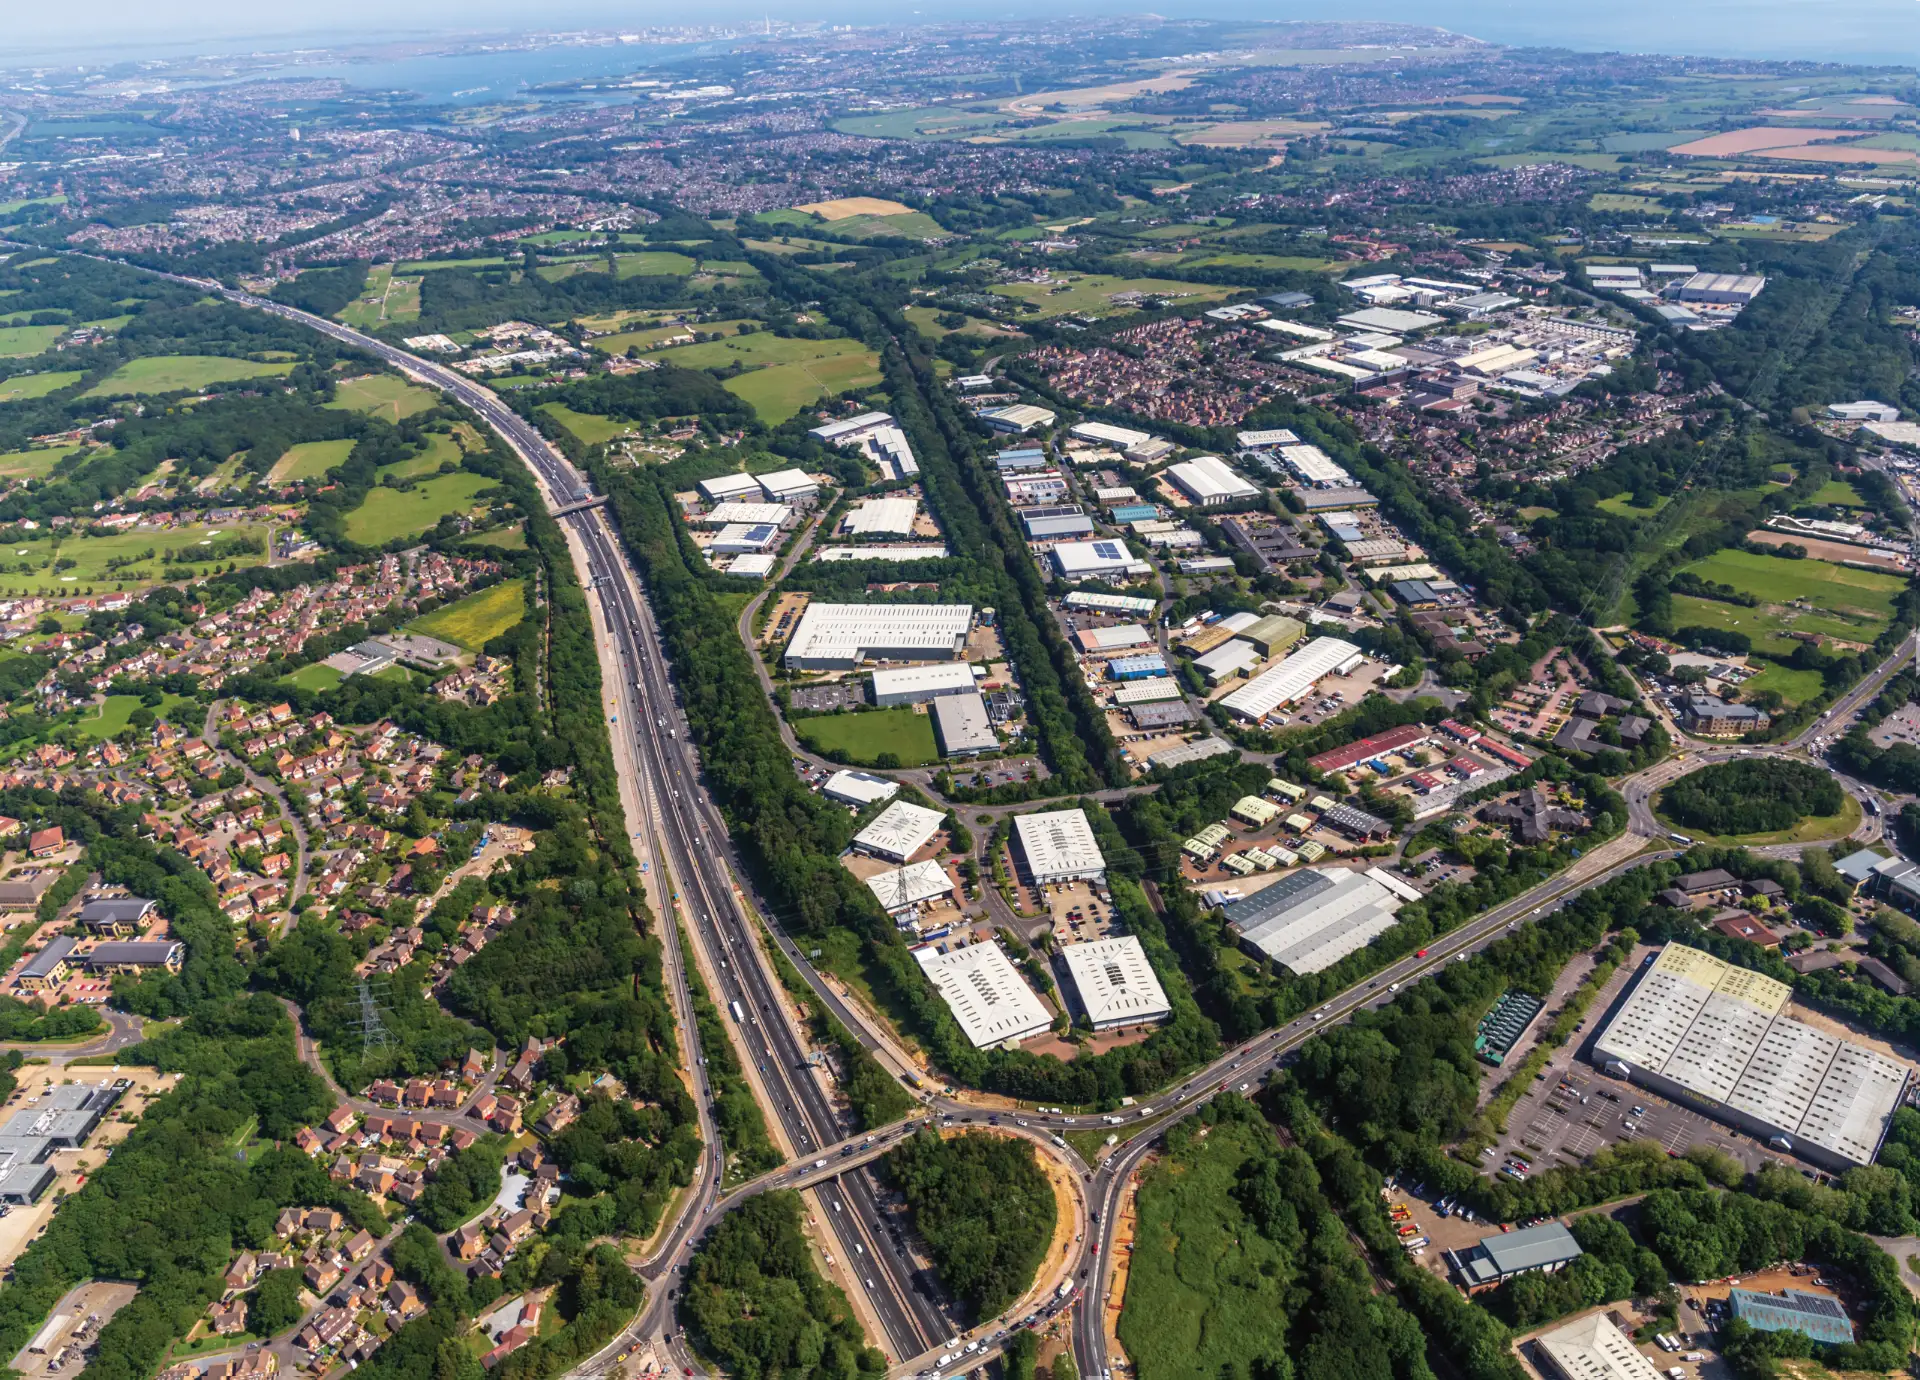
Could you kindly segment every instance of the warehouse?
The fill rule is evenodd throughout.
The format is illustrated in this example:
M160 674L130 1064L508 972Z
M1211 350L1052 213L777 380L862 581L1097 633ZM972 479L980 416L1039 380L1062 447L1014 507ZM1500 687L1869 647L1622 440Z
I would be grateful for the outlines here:
M1168 466L1163 474L1196 504L1206 507L1259 498L1261 490L1236 474L1217 456L1202 456Z
M1116 540L1092 540L1073 542L1063 542L1053 547L1051 553L1057 570L1063 579L1074 580L1111 577L1116 575L1143 576L1152 573L1148 562L1138 559L1124 543Z
M1113 702L1121 707L1178 698L1180 693L1177 684L1169 678L1152 678L1144 681L1131 682L1120 686L1113 695Z
M992 430L1013 433L1020 433L1035 429L1049 429L1055 424L1056 413L1033 405L1017 404L1012 406L985 408L977 414L982 422Z
M835 421L810 429L807 434L820 440L827 445L834 446L860 442L881 428L894 425L895 419L887 412L871 411L849 418Z
M1064 607L1114 613L1126 613L1142 616L1152 614L1158 602L1151 598L1076 591L1068 594L1061 601Z
M1050 462L1046 450L1036 447L1004 449L996 454L995 461L998 471L1002 474L1047 468Z
M1337 638L1323 637L1306 642L1279 663L1220 701L1227 710L1239 717L1255 722L1261 721L1269 714L1310 694L1319 681L1332 674L1343 674L1364 660L1361 650L1353 644Z
M1246 430L1236 433L1236 443L1243 451L1258 451L1300 444L1300 437L1290 429L1274 428L1272 429Z
M735 557L726 568L728 574L765 579L772 572L777 557L773 552L744 553Z
M1280 813L1280 807L1260 796L1248 795L1239 799L1231 808L1229 812L1232 817L1255 828L1262 828L1271 823Z
M1337 325L1353 330L1367 332L1381 331L1401 335L1408 335L1443 323L1444 318L1430 313L1382 308L1368 308L1338 317Z
M1111 626L1081 629L1074 634L1074 640L1083 654L1098 654L1153 644L1153 635L1142 624L1128 623Z
M1130 705L1125 712L1136 729L1144 731L1157 732L1191 723L1197 720L1198 712L1181 698L1169 698L1149 702Z
M976 690L977 684L974 668L966 662L950 662L920 666L876 669L871 676L872 703L878 707L889 707L926 702L944 696L970 694Z
M1107 672L1115 681L1131 681L1155 677L1169 676L1170 672L1164 657L1158 651L1134 656L1115 658L1107 663Z
M1566 1226L1554 1220L1531 1228L1488 1236L1471 1248L1449 1253L1449 1258L1469 1291L1492 1286L1524 1274L1557 1271L1584 1253Z
M932 714L937 741L943 758L970 757L997 750L1000 744L993 731L984 699L977 691L964 694L944 696L932 702Z
M889 799L900 790L898 783L869 773L843 769L833 773L822 786L822 794L829 799L859 808Z
M759 486L769 501L789 503L798 500L817 496L819 488L817 481L796 467L756 475Z
M749 495L757 495L761 492L758 482L751 476L734 472L698 482L698 489L711 502L719 502L731 499L739 499Z
M1680 301L1743 306L1756 298L1765 287L1765 276L1701 273L1679 282L1669 290Z
M1420 892L1377 868L1360 871L1341 869L1307 870L1291 873L1250 896L1230 902L1222 908L1225 919L1246 948L1299 975L1316 974L1363 947L1397 924L1396 913L1405 902L1419 899Z
M1147 759L1149 768L1170 770L1221 755L1234 753L1237 749L1224 739L1209 736L1151 754Z
M1537 1338L1535 1347L1550 1376L1560 1380L1662 1380L1661 1372L1603 1312L1598 1310Z
M1260 652L1249 642L1234 637L1194 660L1193 665L1202 671L1210 685L1216 685L1257 665L1262 659Z
M917 500L910 498L880 498L866 500L847 515L842 531L850 536L867 537L906 536L913 532L918 507Z
M49 1162L56 1152L79 1150L132 1084L126 1079L93 1083L70 1083L48 1089L36 1106L18 1111L0 1127L0 1202L13 1206L29 1205L39 1200L56 1180L56 1166Z
M787 668L802 670L851 670L864 661L948 661L960 659L972 621L972 608L965 604L858 604L812 603L804 611L783 658Z
M1723 1119L1817 1163L1840 1170L1873 1162L1910 1077L1909 1068L1864 1046L1841 1040L1784 1015L1791 989L1774 980L1681 944L1668 944L1643 975L1594 1046L1594 1058L1611 1071Z
M1236 636L1249 642L1265 656L1269 657L1277 655L1291 647L1305 635L1305 626L1299 621L1284 615L1275 614L1266 616L1239 631Z
M1827 409L1829 419L1859 422L1890 422L1899 420L1899 408L1868 399L1850 402L1830 404Z
M1788 1289L1779 1295L1735 1287L1730 1290L1729 1301L1732 1316L1743 1321L1756 1330L1766 1332L1793 1331L1803 1333L1817 1343L1829 1345L1847 1345L1855 1340L1853 1327L1844 1307L1837 1298L1804 1290Z
M1037 885L1083 879L1104 884L1105 863L1084 810L1075 808L1017 816L1014 821L1015 832L1030 881Z
M1076 424L1070 428L1069 434L1075 438L1111 446L1122 451L1126 451L1154 439L1150 433L1098 422L1085 422Z
M1119 936L1066 946L1060 952L1081 1007L1095 1032L1164 1021L1172 1014L1170 1004L1137 936Z
M1304 444L1290 444L1279 447L1283 463L1305 484L1321 487L1349 485L1353 482L1351 474L1333 460L1320 447Z
M1310 757L1307 763L1320 773L1341 773L1391 752L1403 752L1430 742L1434 732L1424 725L1404 725Z
M1093 520L1074 504L1022 509L1021 518L1029 540L1046 541L1090 537L1094 531Z
M766 551L768 547L777 545L780 538L780 529L776 524L765 523L756 525L731 524L721 530L706 547L709 556L752 554Z
M914 909L931 900L952 895L954 884L952 878L938 861L930 859L866 878L866 883L887 914L896 916Z
M943 826L944 816L939 812L904 801L894 801L864 829L854 836L853 846L861 851L903 864L930 842Z
M1010 1044L1050 1029L1053 1020L996 942L985 942L941 953L929 945L913 950L917 962L946 1003L967 1038L977 1049Z
M730 500L716 504L708 513L692 519L697 525L723 527L736 524L784 526L794 517L794 510L786 505L760 502Z

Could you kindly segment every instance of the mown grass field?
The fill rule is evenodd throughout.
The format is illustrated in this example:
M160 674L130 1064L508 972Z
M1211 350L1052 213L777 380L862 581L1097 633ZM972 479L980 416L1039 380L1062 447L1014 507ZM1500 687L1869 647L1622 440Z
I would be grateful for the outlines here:
M421 453L413 458L381 467L378 472L380 477L407 478L435 473L447 462L460 463L465 453L451 434L433 432L427 434Z
M611 354L623 354L630 348L636 348L643 353L652 353L661 346L659 342L695 331L707 334L735 335L741 325L749 324L749 318L740 318L690 325L675 325L653 324L594 339L590 343L591 348Z
M1666 495L1657 495L1652 506L1643 508L1634 505L1632 492L1624 492L1597 502L1596 508L1617 517L1638 519L1653 516L1661 511L1672 500Z
M407 625L407 630L451 642L470 651L479 651L488 641L513 627L526 615L525 580L513 579L502 582L414 620Z
M297 443L288 449L275 463L268 475L269 483L288 483L310 480L321 480L333 468L345 462L356 443L349 439Z
M40 354L51 346L66 330L64 325L20 326L0 327L0 357L28 357Z
M258 539L264 547L269 529L263 524L233 524L221 526L201 525L164 531L132 531L101 537L79 537L62 540L57 547L47 540L0 548L0 593L42 592L71 595L91 586L101 591L150 583L163 575L161 558L166 552L210 547L228 537L243 535ZM207 575L231 562L242 568L264 563L264 555L244 554L195 565L163 567L169 579ZM72 568L53 570L48 563L69 559L77 562ZM153 560L138 560L148 549L155 553ZM128 561L109 571L108 561Z
M392 423L434 407L439 400L436 394L395 375L368 374L339 380L335 387L335 400L324 405L335 409L359 411L379 416Z
M871 386L882 381L876 356L864 351L806 363L776 366L746 374L727 381L723 386L752 406L763 421L777 425L822 398L849 389Z
M343 679L340 672L317 661L283 678L282 682L301 689L316 691L329 690L339 685Z
M1776 691L1791 706L1796 706L1818 696L1825 685L1819 671L1798 669L1780 665L1768 665L1766 669L1745 683L1742 689L1743 698L1748 698L1761 691Z
M497 255L465 259L446 259L403 262L394 267L394 272L409 275L443 270L500 267L508 263L505 258Z
M1252 1362L1272 1349L1277 1328L1276 1298L1293 1273L1292 1261L1245 1216L1235 1192L1238 1172L1252 1154L1250 1139L1260 1129L1228 1122L1214 1127L1205 1139L1176 1157L1162 1159L1146 1172L1138 1197L1135 1233L1118 1336L1137 1365L1138 1380L1169 1380L1247 1374Z
M44 448L0 454L0 478L34 478L46 476L62 458L74 453L73 449Z
M672 251L643 251L615 255L615 277L622 280L638 276L687 276L694 272L697 266L696 260L690 256Z
M100 741L112 738L128 727L131 713L142 704L138 695L110 695L90 714L76 721L75 728L81 736ZM156 715L165 719L177 707L192 703L184 697L167 695L155 709ZM198 719L192 723L197 732Z
M93 397L158 394L203 388L211 384L285 375L292 369L291 363L279 362L265 363L227 357L196 355L171 355L139 358L128 362L82 396Z
M1897 595L1906 583L1897 576L1820 562L1759 555L1737 550L1723 550L1681 569L1770 602L1786 604L1801 598L1822 610L1860 618L1890 621Z
M939 760L930 714L916 714L911 706L822 716L798 720L793 726L800 739L817 753L842 752L856 765L872 765L881 753L892 752L902 766L926 765Z
M380 486L370 490L367 500L345 517L347 539L365 546L382 546L393 539L417 535L433 528L444 514L462 513L475 506L477 493L496 484L484 475L462 472L424 480L407 493Z
M1867 504L1852 484L1844 480L1830 479L1814 492L1809 501L1813 504L1831 507L1865 508Z
M369 272L366 285L360 298L337 314L337 318L347 325L363 329L370 329L389 322L417 320L420 312L420 278L397 275L392 265L376 265Z
M539 405L538 410L547 414L559 422L582 443L588 445L604 444L612 439L639 432L639 424L595 414L579 412L557 401Z
M0 403L36 399L77 382L84 376L82 371L46 371L0 381Z
M1026 283L1006 283L991 288L994 293L1032 304L1039 308L1042 317L1070 314L1101 316L1130 311L1135 308L1112 303L1110 299L1115 293L1136 292L1152 295L1166 294L1167 300L1186 302L1213 301L1230 295L1232 288L1149 278L1126 278L1100 274L1084 274L1063 285Z

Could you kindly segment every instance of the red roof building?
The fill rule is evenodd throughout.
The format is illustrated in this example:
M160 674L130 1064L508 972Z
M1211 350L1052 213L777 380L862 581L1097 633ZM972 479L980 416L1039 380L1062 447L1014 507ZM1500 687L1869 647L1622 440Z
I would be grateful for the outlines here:
M1343 747L1324 752L1309 759L1309 765L1321 772L1342 772L1380 755L1421 744L1430 740L1433 731L1424 725L1407 725L1374 735Z

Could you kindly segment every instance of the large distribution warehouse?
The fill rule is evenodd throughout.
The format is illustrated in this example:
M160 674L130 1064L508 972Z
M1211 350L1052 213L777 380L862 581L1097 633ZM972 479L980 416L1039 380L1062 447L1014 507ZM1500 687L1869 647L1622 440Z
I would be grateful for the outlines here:
M1162 1021L1171 1014L1171 1006L1137 936L1117 936L1067 946L1059 950L1082 1006L1093 1029L1099 1031Z
M960 659L973 618L970 605L894 603L856 604L810 603L802 615L783 658L789 668L811 670L851 670L863 661L943 661Z
M987 942L941 952L930 946L914 949L915 958L948 1006L967 1038L977 1048L1015 1042L1051 1028L1051 1017L996 942Z
M1017 816L1014 821L1016 836L1031 879L1036 885L1080 879L1104 882L1105 863L1084 810L1076 808Z
M1840 1170L1873 1162L1911 1074L1906 1066L1867 1047L1835 1037L1784 1015L1791 989L1770 978L1677 943L1668 945L1647 968L1594 1045L1594 1059L1615 1072L1779 1144L1781 1139L1803 1158Z
M1378 868L1362 870L1332 869L1303 869L1286 875L1259 891L1224 905L1222 914L1245 947L1299 975L1318 973L1397 925L1396 912L1406 902L1419 899L1421 892Z
M1356 645L1339 638L1321 637L1304 643L1279 663L1219 701L1230 713L1257 722L1267 715L1308 695L1319 681L1362 660L1364 655Z

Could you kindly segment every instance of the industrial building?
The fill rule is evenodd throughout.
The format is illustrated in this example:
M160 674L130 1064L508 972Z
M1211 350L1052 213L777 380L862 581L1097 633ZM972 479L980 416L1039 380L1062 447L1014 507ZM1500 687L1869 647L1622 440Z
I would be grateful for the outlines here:
M1760 1332L1796 1331L1823 1345L1847 1345L1855 1340L1852 1322L1838 1298L1803 1290L1786 1289L1780 1296L1734 1286L1728 1295L1731 1314Z
M998 472L1004 473L1046 468L1050 462L1046 450L1036 447L1024 447L1001 450L994 457Z
M1093 520L1076 505L1061 504L1023 509L1020 514L1028 539L1037 541L1091 537L1094 530Z
M914 950L916 961L945 1002L968 1039L977 1049L1013 1043L1050 1029L1053 1020L997 943L987 942L941 952L929 945Z
M1289 444L1279 447L1282 462L1305 484L1321 487L1341 486L1353 484L1352 475L1317 446L1304 444Z
M1256 665L1263 659L1260 652L1249 642L1235 638L1194 659L1193 663L1206 677L1209 684L1216 685Z
M918 509L917 500L912 498L879 498L865 500L847 515L842 530L850 536L867 537L906 536L912 534Z
M1261 490L1235 473L1217 456L1202 456L1168 466L1162 475L1174 483L1193 502L1201 507L1217 506L1261 497Z
M700 481L697 487L708 501L716 503L731 499L740 499L750 495L758 496L761 487L753 476L740 473L731 473Z
M1149 732L1161 732L1196 722L1199 716L1198 711L1179 697L1171 697L1148 702L1129 705L1126 710L1127 716L1137 730Z
M1121 707L1178 698L1180 694L1177 684L1169 678L1152 678L1121 685L1113 694L1113 702Z
M1000 743L993 730L984 699L978 691L963 694L943 696L933 701L931 710L937 742L943 758L976 756L998 750Z
M973 666L965 662L946 662L919 666L878 668L870 676L872 703L880 708L926 702L943 696L971 694L978 688Z
M1744 306L1754 300L1765 287L1765 276L1706 273L1700 273L1677 283L1668 290L1680 301Z
M1862 422L1891 422L1899 420L1899 409L1891 405L1869 400L1830 404L1827 409L1828 418L1836 420Z
M1075 438L1111 446L1124 452L1154 439L1150 433L1098 422L1084 422L1073 425L1068 433Z
M1912 1070L1865 1046L1842 1040L1784 1015L1791 989L1782 983L1678 943L1667 945L1647 969L1593 1046L1593 1057L1610 1071L1737 1126L1836 1171L1873 1163Z
M881 428L893 425L895 420L889 413L878 411L870 411L856 416L827 423L809 430L807 434L831 446L857 443Z
M753 554L764 552L770 547L778 544L782 530L774 523L755 524L731 524L723 528L705 548L709 556Z
M1230 713L1257 723L1274 711L1304 698L1325 677L1332 674L1344 674L1364 660L1364 655L1356 645L1338 638L1322 637L1304 643L1278 664L1222 699L1221 703Z
M48 1089L37 1106L18 1111L0 1127L0 1203L19 1207L36 1203L53 1183L57 1172L49 1160L56 1151L82 1149L87 1139L132 1084L128 1079L91 1083L68 1083Z
M1557 1271L1584 1253L1564 1224L1552 1220L1531 1228L1488 1236L1472 1247L1448 1253L1448 1258L1469 1291L1492 1286L1527 1273Z
M1149 768L1171 770L1195 762L1237 751L1232 744L1223 739L1211 736L1189 742L1151 754L1147 759Z
M1050 429L1056 421L1056 414L1050 410L1027 404L1017 404L1009 406L985 408L977 414L980 420L992 430L1011 433L1020 433L1035 429Z
M844 604L815 602L805 608L783 658L787 668L805 670L851 670L864 661L948 661L961 659L972 620L971 605L898 603Z
M866 884L889 915L897 916L942 896L951 896L954 886L952 878L938 861L929 859L867 878Z
M1171 1006L1137 936L1113 937L1067 946L1059 951L1081 1007L1095 1032L1162 1021L1171 1015Z
M1393 927L1400 906L1421 896L1414 888L1376 867L1360 871L1343 869L1305 870L1286 875L1264 889L1224 905L1222 914L1246 948L1301 976L1322 971Z
M1031 881L1037 885L1081 879L1105 883L1105 863L1084 810L1075 808L1016 816L1014 823L1015 835Z
M1605 1311L1596 1311L1536 1338L1536 1352L1552 1380L1663 1380L1662 1372L1620 1331Z
M822 786L822 794L829 799L858 808L888 800L900 790L899 784L886 778L864 772L842 769L833 773Z
M1237 631L1235 636L1250 643L1265 656L1271 657L1291 647L1305 635L1305 624L1284 615L1268 615Z
M819 488L817 481L797 468L790 468L754 476L769 502L788 503L817 496Z
M1158 651L1139 655L1114 658L1107 663L1108 674L1116 681L1130 681L1170 675L1170 671L1163 656Z
M1065 595L1061 602L1064 607L1119 614L1150 615L1158 604L1153 598L1075 591Z
M764 578L772 572L776 558L775 554L770 552L739 554L727 567L727 573L734 575Z
M729 500L717 504L708 512L691 520L699 526L724 527L737 524L754 525L772 524L777 526L787 524L794 517L794 510L786 505L751 501Z
M928 844L943 826L944 817L940 812L897 799L853 838L853 846L866 853L904 864L917 852Z
M1122 576L1143 576L1151 573L1152 567L1149 563L1134 556L1123 541L1102 539L1076 542L1063 542L1053 547L1050 553L1060 577L1069 580L1076 580Z
M1154 637L1142 624L1127 623L1108 626L1081 629L1074 634L1074 640L1083 654L1100 654L1137 647L1152 645Z

